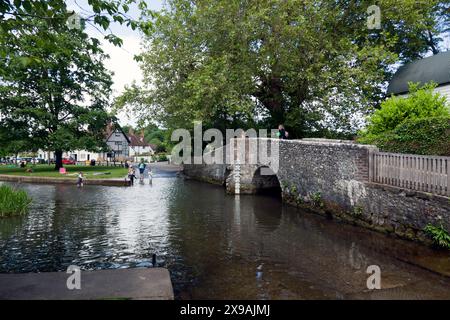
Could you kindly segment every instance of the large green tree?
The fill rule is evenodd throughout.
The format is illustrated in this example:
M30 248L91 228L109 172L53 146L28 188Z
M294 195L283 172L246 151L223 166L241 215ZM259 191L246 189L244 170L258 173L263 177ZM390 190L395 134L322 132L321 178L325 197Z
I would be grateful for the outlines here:
M438 48L439 36L444 29L442 22L449 1L380 0L375 2L381 8L381 29L371 29L367 27L368 16L367 9L374 1L292 0L288 1L268 0L168 0L166 8L157 17L150 36L145 39L146 51L139 57L145 78L142 87L132 85L117 102L117 106L130 106L145 116L170 128L189 126L193 120L201 120L207 126L222 128L239 125L273 127L285 122L293 136L344 134L353 133L364 115L376 108L384 97L384 86L391 75L394 63L410 61Z
M52 26L67 22L67 21L75 12L67 7L67 1L63 0L0 0L0 32L8 32L12 30L18 31L26 28L30 17ZM128 15L131 5L137 5L139 9L145 10L151 14L147 7L146 1L142 0L87 0L88 6L84 8L74 1L77 5L79 10L78 15L83 18L84 23L90 24L96 28L99 27L106 32L105 37L108 40L117 45L122 45L122 40L111 32L109 27L112 22L125 25L135 29L138 27L145 32L152 24L148 21L138 21Z
M0 33L0 44L4 55L0 62L0 125L6 134L1 136L11 137L11 133L17 132L22 134L5 143L10 144L14 141L29 141L24 147L31 145L34 149L39 148L55 152L57 169L62 166L62 152L77 149L97 150L103 147L103 132L110 118L106 110L108 106L112 82L110 72L104 67L103 62L106 56L101 50L97 39L89 38L81 29L70 29L63 23L49 26L46 21L32 17L27 17L25 27Z

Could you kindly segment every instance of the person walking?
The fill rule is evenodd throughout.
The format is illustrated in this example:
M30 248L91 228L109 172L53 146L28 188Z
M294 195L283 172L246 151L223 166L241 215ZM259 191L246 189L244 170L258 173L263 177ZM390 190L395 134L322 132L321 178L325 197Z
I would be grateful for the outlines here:
M142 184L144 180L144 175L146 167L146 164L144 163L144 159L141 159L141 162L140 162L138 167L140 175L139 179Z

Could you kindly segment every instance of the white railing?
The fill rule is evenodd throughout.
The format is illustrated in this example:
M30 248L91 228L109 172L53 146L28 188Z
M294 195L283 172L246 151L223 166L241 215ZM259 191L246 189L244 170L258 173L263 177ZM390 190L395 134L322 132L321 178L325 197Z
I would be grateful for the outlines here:
M371 182L390 185L403 188L431 193L439 195L450 196L450 157L413 155L381 152L375 152L370 156L369 169L369 177Z

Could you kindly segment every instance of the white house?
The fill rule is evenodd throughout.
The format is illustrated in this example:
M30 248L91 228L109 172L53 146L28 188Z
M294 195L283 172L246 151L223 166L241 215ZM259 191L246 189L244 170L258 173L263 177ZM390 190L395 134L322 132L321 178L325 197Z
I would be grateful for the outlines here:
M441 53L419 60L412 62L400 67L389 84L387 92L388 95L395 94L393 95L408 96L408 82L411 82L425 84L431 81L435 82L437 85L435 91L440 93L446 97L450 106L450 51Z
M70 158L76 161L88 161L92 160L101 161L109 161L113 160L118 161L124 161L127 159L140 157L149 158L155 154L156 146L146 142L142 133L138 135L131 131L127 134L118 126L108 126L105 132L106 143L110 151L109 152L99 153L92 152L85 150L75 150L63 153L63 158ZM38 150L38 157L47 161L50 159L54 159L54 152L46 152L42 150Z
M130 141L129 147L130 147L129 153L130 157L145 156L150 156L154 154L156 150L156 146L153 145L145 141L145 139L143 133L139 135L135 134L131 129L128 134L128 137Z
M122 161L129 157L130 144L131 142L127 135L124 132L120 126L116 126L114 127L108 126L106 133L106 143L111 152L99 154L99 158L106 160L107 159L115 159L119 161Z

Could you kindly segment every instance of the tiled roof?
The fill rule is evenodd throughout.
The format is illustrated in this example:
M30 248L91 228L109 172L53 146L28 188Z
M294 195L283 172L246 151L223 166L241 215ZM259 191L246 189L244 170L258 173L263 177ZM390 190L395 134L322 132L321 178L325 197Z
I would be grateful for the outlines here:
M387 93L390 94L399 94L408 92L408 82L421 83L422 85L431 81L435 82L439 86L450 82L450 51L442 53L409 63L401 67L394 76L389 85Z
M127 136L119 125L113 123L109 123L106 127L104 133L105 139L108 140L110 136L111 136L114 131L119 130L125 136L129 143L130 143L130 140L128 136Z
M143 136L139 136L133 133L128 133L128 137L131 142L130 143L131 146L137 146L146 147L151 146L150 144L146 142Z

